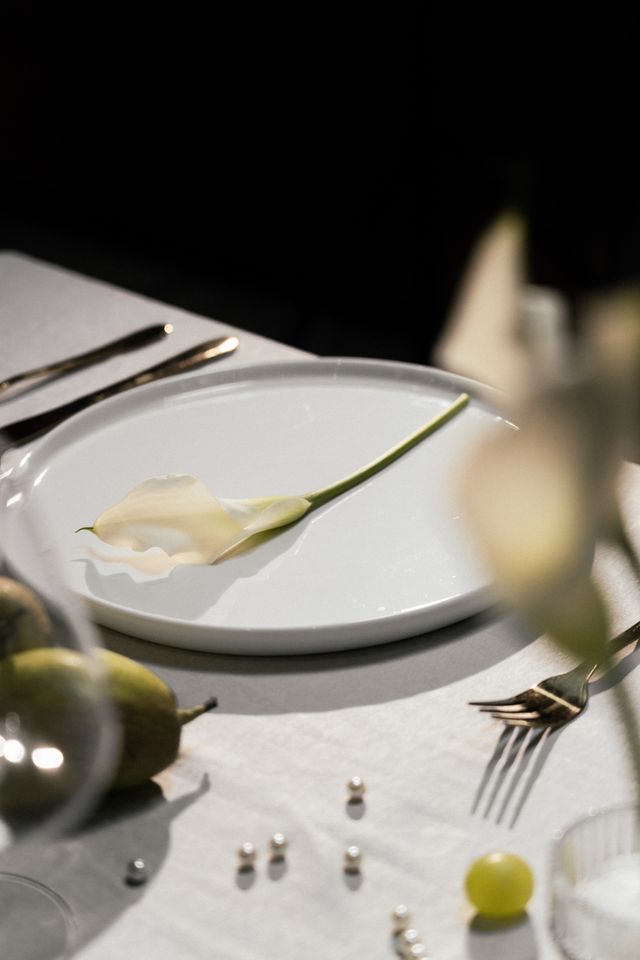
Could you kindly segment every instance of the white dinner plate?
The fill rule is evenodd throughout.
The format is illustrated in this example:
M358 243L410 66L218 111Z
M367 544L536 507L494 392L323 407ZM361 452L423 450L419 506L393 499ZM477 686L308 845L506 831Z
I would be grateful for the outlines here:
M467 617L490 603L490 584L468 536L457 493L459 473L473 445L488 434L514 429L500 414L494 392L474 382L422 366L385 361L333 358L290 361L207 372L152 384L104 402L63 423L35 445L14 470L13 480L21 486L28 511L47 527L47 548L57 552L73 591L88 601L95 621L128 634L167 645L238 654L296 654L366 646L413 636ZM463 390L471 395L471 403L451 421L383 471L252 550L208 566L181 566L164 579L138 583L122 566L106 567L92 559L92 547L100 543L90 532L75 533L146 478L169 474L193 474L222 499L305 493L339 479L375 458L443 409ZM4 548L19 567L20 536L10 523Z

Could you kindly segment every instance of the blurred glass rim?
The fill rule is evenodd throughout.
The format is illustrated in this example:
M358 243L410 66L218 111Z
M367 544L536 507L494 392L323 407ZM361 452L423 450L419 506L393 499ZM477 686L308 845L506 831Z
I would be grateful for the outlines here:
M50 615L67 624L74 634L72 646L90 657L103 646L97 628L89 617L86 605L70 588L64 577L64 567L49 528L47 517L43 515L22 486L19 471L14 470L16 465L28 458L29 451L15 451L19 458L13 457L8 466L0 455L0 575L14 579L32 589L44 603ZM0 429L0 451L3 433ZM17 528L19 536L13 533Z
M105 680L104 663L95 655L103 646L100 634L88 615L88 611L82 600L71 591L63 576L64 567L60 561L52 538L48 533L47 518L38 514L38 509L21 488L19 478L12 469L4 469L4 463L0 473L0 575L15 580L33 590L44 604L54 624L53 645L76 651L86 656L90 665L92 682L95 686L95 699L92 706L97 721L92 768L81 789L41 822L29 823L26 832L13 832L0 813L0 851L18 841L35 845L83 824L102 798L111 779L117 760L117 749L120 739L120 730ZM19 542L19 556L13 549ZM3 779L0 775L0 793Z
M579 889L567 874L567 844L576 838L576 835L592 826L596 828L604 822L615 827L621 818L634 818L636 822L636 830L630 833L635 842L634 849L626 853L614 852L610 859L638 854L637 868L640 879L640 804L629 801L617 805L592 808L582 817L568 824L554 839L551 855L550 875L554 907L554 920L559 898L570 898L572 905L583 910L592 917L605 923L637 932L640 938L640 911L634 917L624 918L596 904L581 894ZM599 853L604 861L604 852L600 843ZM593 843L597 838L593 836L584 838Z
M86 613L77 600L70 592L61 575L61 567L52 539L48 536L46 516L34 516L35 507L30 503L27 509L27 497L18 480L14 469L15 461L6 465L6 458L0 457L0 573L13 578L32 588L53 611L73 622L77 618L86 619ZM10 542L8 531L18 524L25 531L25 535L20 537L21 552L17 557L12 550L10 556L5 545ZM88 647L98 643L97 635L91 637ZM36 544L44 544L45 548L37 548ZM95 630L90 624L89 631Z

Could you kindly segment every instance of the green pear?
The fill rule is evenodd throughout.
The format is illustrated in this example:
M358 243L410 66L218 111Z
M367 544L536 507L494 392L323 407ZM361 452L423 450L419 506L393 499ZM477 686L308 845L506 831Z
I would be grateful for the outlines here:
M0 576L0 656L35 647L48 645L51 641L52 625L44 605L34 591L24 584L8 577Z
M58 647L42 647L13 654L0 661L0 738L4 737L4 755L0 749L0 808L4 811L28 813L64 802L93 773L95 748L104 716L99 709L105 693L119 731L112 771L104 787L105 791L139 785L168 767L178 756L182 726L217 704L214 698L192 709L179 709L172 689L154 673L131 659L110 651L99 650L95 659L76 651ZM9 739L15 757L16 743L23 746L24 756L18 763L6 753ZM45 767L38 764L36 756L45 756ZM50 757L58 758L56 765L51 766ZM49 752L37 754L38 748L44 748Z
M101 650L98 655L104 664L108 692L121 726L122 738L119 764L112 784L115 789L139 785L163 770L175 761L178 755L182 727L189 722L217 705L217 699L211 698L199 705L189 708L178 708L175 695L171 688L152 671L129 658L108 650Z

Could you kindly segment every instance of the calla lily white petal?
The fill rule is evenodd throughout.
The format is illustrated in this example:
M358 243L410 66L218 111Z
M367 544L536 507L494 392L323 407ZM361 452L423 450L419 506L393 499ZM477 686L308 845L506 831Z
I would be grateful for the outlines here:
M215 496L197 478L186 475L174 475L149 479L136 486L120 501L100 514L90 529L103 541L113 546L142 552L152 547L159 547L179 562L210 562L235 539L241 535L243 529L228 514Z
M523 418L520 431L478 446L462 477L462 494L469 526L493 575L496 592L505 605L520 612L538 632L549 634L560 645L581 656L601 654L607 635L607 619L598 588L591 575L594 548L599 532L599 478L596 470L606 467L604 456L588 471L585 452L570 421L550 414L550 406L543 404Z
M147 480L138 485L116 504L103 512L89 529L104 542L112 546L138 552L159 548L176 564L210 564L254 534L288 524L300 518L312 505L303 497L274 497L245 500L221 500L214 496L200 480L190 475L168 475Z
M486 363L482 376L505 388L519 431L481 444L471 455L461 480L461 495L472 536L476 539L503 602L570 651L586 656L603 650L608 633L605 605L591 568L598 541L610 539L625 548L635 570L640 570L622 526L617 505L616 484L622 457L637 452L640 351L640 297L636 289L604 295L589 305L585 333L568 342L559 304L552 297L538 303L538 313L522 325L524 279L521 266L525 235L521 223L504 216L481 238L470 264L458 307L435 354L458 370L465 363Z

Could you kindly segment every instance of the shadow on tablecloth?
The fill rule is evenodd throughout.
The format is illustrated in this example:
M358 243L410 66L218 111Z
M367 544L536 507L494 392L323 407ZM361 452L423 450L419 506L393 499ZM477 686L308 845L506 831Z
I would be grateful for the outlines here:
M515 923L489 923L476 918L469 924L466 947L466 956L471 960L494 960L498 957L510 958L508 960L538 960L538 951L534 932L529 916L525 913L520 921Z
M177 689L184 698L196 702L214 692L219 700L219 712L235 714L272 714L325 711L400 700L424 692L441 688L482 671L511 656L535 639L535 635L519 621L487 612L453 625L406 640L347 651L299 656L231 656L172 648L134 639L103 628L105 646L145 663Z
M140 787L111 794L89 822L70 836L51 846L18 847L3 858L2 868L34 880L51 890L66 904L76 929L74 952L92 940L114 923L121 914L135 905L150 888L160 873L170 847L172 823L194 803L198 802L209 790L209 780L206 775L196 790L168 802L159 785L151 780ZM148 882L134 887L127 882L127 866L130 860L139 857L146 862Z

